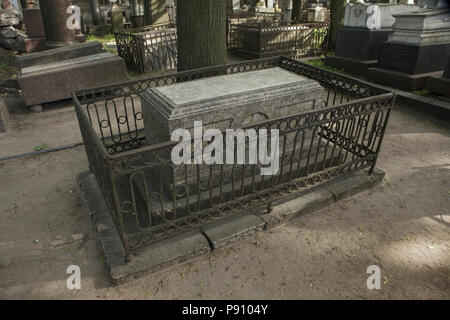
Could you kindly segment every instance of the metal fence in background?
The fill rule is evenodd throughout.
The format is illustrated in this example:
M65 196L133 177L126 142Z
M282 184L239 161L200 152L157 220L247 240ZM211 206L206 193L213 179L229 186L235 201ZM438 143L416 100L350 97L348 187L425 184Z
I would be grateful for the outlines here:
M275 23L260 22L256 23L239 24L231 25L231 34L233 53L241 57L253 59L282 55L297 59L308 56L317 56L326 52L327 48L327 36L329 27L329 23L307 23L288 25L278 25Z

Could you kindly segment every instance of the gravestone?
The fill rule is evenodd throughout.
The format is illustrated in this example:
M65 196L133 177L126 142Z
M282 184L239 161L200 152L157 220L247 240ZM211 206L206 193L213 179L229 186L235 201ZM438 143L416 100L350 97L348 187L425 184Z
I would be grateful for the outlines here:
M327 64L352 74L365 75L367 69L376 65L381 42L387 40L389 35L393 32L392 26L395 20L393 14L404 12L410 12L418 9L418 7L412 5L398 4L375 4L357 3L346 5L344 20L344 26L339 29L336 46L335 56L327 56L326 60Z
M214 77L149 89L141 95L145 134L147 144L154 145L163 142L170 141L172 132L179 128L189 129L193 138L194 121L202 121L204 130L211 129L225 130L242 128L253 123L321 108L323 107L322 99L325 91L316 81L303 77L280 68L269 69ZM183 166L178 166L173 169L159 169L155 174L165 187L165 191L170 195L169 184L174 180L176 186L184 184L185 179ZM196 172L195 165L188 165L187 170L188 177L195 177ZM200 165L200 170L203 174L209 171L210 165ZM291 136L286 144L292 148L293 140ZM223 170L232 170L228 166Z
M379 83L391 85L401 89L410 90L416 90L424 88L428 77L433 76L441 76L446 65L447 60L450 56L450 8L441 8L439 9L427 9L405 14L401 14L395 15L396 21L394 25L394 32L389 36L387 41L381 43L377 66L368 70L367 77Z
M434 76L432 76L427 79L426 88L429 91L450 98L450 57L447 61L446 67L444 71L444 73L442 77Z
M22 92L26 105L31 106L70 98L73 91L93 87L102 86L128 80L124 60L119 57L107 52L86 56L63 60L46 64L41 64L23 68L18 75L18 82Z

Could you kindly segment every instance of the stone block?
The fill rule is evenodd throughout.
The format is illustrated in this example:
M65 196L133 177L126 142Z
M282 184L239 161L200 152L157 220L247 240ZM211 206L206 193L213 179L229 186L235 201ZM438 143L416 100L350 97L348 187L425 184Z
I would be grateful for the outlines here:
M28 36L32 38L39 37L45 37L45 32L43 23L41 13L39 8L31 8L29 9L24 9L22 10L23 14L23 18L26 29L26 32Z
M46 38L44 37L37 37L33 38L28 38L24 40L25 44L25 51L28 53L33 53L43 51L47 48L46 45Z
M445 69L447 60L450 58L450 42L433 44L417 45L387 41L381 43L377 67L388 70L411 74L417 74L441 71Z
M11 9L13 10L0 10L0 27L15 26L19 24L20 20L20 14L18 10Z
M422 10L417 12L397 14L394 16L396 20L393 26L394 32L389 35L388 41L395 43L400 43L414 45L422 45L446 43L450 42L450 19L448 18L450 15L450 8L441 8L443 9Z
M87 43L75 44L58 48L35 53L25 55L17 57L17 62L20 67L23 68L41 64L44 64L56 62L66 59L70 59L97 54L102 52L102 45L97 42L85 42Z
M335 55L341 57L363 61L368 60L377 60L381 42L386 41L389 35L394 30L390 29L372 30L359 28L345 27L341 27L338 32Z
M242 213L237 215L217 221L202 227L201 229L204 234L212 245L213 249L217 249L237 240L242 237L256 233L264 228L265 224L260 218L252 214L246 213Z
M8 128L8 126L9 112L7 107L6 98L2 97L0 97L0 133L2 132L6 132Z
M141 95L146 140L149 145L156 144L170 140L172 132L179 128L189 129L193 138L194 121L202 121L203 129L207 130L212 128L220 130L243 128L253 123L322 108L324 91L318 82L298 75L280 68L268 69L214 77L181 83L148 90ZM169 185L174 177L176 183L184 184L184 166L177 166L172 170L161 170L158 174L162 180L164 185ZM195 175L195 165L188 166L188 176ZM286 140L292 142L293 138L289 136ZM206 170L199 169L206 174ZM219 169L213 166L213 170Z
M18 80L25 102L28 106L71 98L72 91L106 85L128 80L125 65L123 59L110 53L101 53L88 56L64 60L58 62L33 66L22 69L18 76Z
M442 77L443 71L415 74L410 74L391 70L382 68L374 67L376 68L369 68L366 74L366 78L373 81L378 83L395 87L399 89L411 91L417 90L425 88L427 81L429 77Z

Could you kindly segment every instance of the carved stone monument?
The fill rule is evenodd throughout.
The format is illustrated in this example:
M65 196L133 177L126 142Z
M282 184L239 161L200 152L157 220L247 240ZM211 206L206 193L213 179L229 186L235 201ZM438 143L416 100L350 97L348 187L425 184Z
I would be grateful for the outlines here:
M381 42L387 40L388 36L393 32L392 26L395 20L393 14L404 12L409 12L419 9L416 6L404 4L373 4L358 2L354 4L347 4L345 12L344 25L338 32L336 47L335 56L327 56L327 64L350 73L360 75L365 75L369 67L374 67L377 62L379 47Z
M394 31L389 37L387 41L381 43L377 67L368 70L367 77L370 79L380 83L390 85L407 90L416 90L424 88L428 77L433 76L442 76L447 61L450 56L450 8L441 8L437 9L427 9L405 14L398 14L393 16L397 19L394 25Z

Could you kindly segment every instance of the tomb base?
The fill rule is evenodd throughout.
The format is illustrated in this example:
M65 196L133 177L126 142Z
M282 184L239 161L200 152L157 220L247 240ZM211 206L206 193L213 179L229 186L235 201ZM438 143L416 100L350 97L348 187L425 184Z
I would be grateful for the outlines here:
M381 45L377 68L406 73L413 75L440 71L445 69L447 60L450 58L450 43L442 43L418 45L402 43L386 42L382 42Z
M431 72L427 73L415 74L410 74L376 67L376 68L369 68L366 74L366 78L375 82L395 87L403 90L407 90L412 91L422 89L426 86L427 81L429 77L437 76L438 77L442 76L443 71Z
M450 78L440 77L429 77L426 84L426 89L431 92L450 98Z

